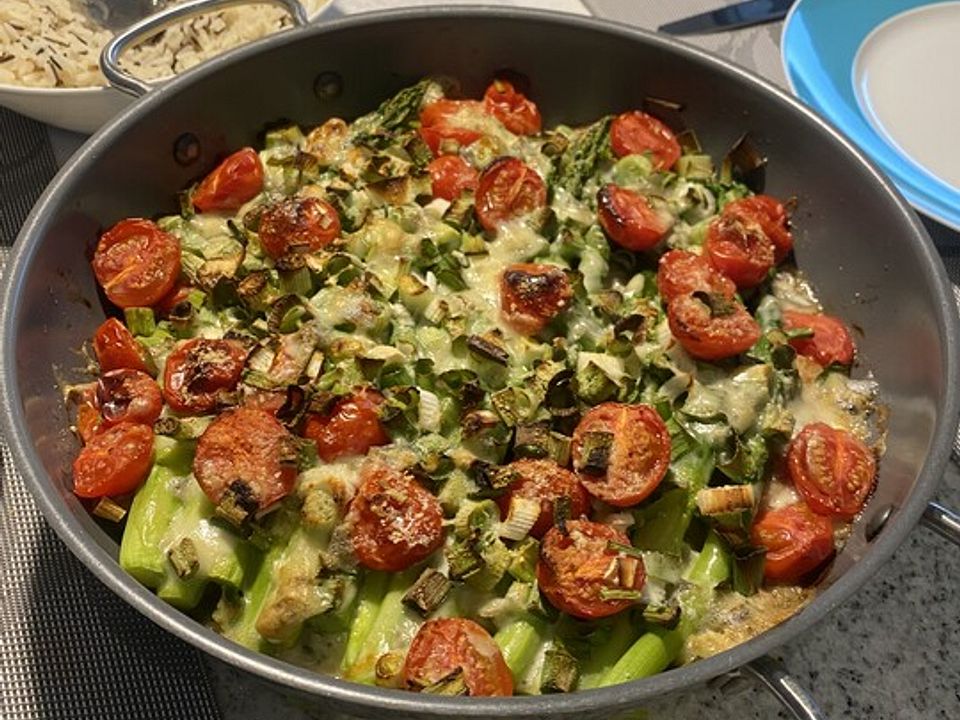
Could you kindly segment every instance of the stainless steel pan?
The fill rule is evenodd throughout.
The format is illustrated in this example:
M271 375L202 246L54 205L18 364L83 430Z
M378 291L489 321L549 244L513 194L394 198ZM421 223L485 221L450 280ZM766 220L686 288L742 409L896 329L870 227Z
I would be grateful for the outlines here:
M890 183L841 136L786 94L735 66L666 37L595 20L516 10L454 8L361 16L298 29L235 51L152 91L90 140L53 181L22 228L3 285L2 390L4 431L22 472L47 518L69 547L103 582L154 622L212 655L333 710L364 717L585 718L609 718L656 695L679 690L745 667L787 698L798 717L815 717L815 708L764 654L807 631L871 577L923 516L956 541L960 532L955 516L928 504L949 456L958 410L958 329L953 296L937 253L916 217ZM563 696L487 699L441 698L360 686L302 670L235 646L154 597L117 566L117 542L89 516L71 492L70 466L77 448L56 385L78 364L75 351L104 318L88 259L99 230L124 217L177 211L175 192L210 169L228 150L254 142L264 126L286 118L309 126L332 116L354 117L400 87L429 73L458 77L466 95L477 97L494 71L507 68L524 73L547 122L584 122L604 113L637 107L646 95L683 101L685 116L711 154L719 155L747 129L770 158L767 191L781 197L797 196L796 255L830 309L863 330L858 342L863 369L874 373L890 411L889 438L877 490L812 603L792 619L754 639L714 657L637 682ZM144 90L113 72L111 77L132 92Z

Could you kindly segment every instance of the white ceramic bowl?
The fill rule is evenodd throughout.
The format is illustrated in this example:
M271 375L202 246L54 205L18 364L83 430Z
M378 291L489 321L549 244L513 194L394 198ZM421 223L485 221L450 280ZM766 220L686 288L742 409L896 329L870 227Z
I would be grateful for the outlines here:
M57 127L86 134L92 134L123 108L133 102L134 98L108 86L73 88L42 88L0 83L0 106L4 106L33 119ZM310 22L315 22L332 9L334 4L331 0L309 15Z

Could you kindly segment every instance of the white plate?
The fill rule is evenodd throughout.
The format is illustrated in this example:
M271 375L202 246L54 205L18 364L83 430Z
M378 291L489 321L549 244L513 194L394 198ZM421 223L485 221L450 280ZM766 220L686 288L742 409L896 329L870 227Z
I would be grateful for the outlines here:
M828 119L872 157L893 180L915 208L950 228L960 231L960 144L955 140L960 119L960 0L797 0L784 24L781 52L788 81L793 92Z

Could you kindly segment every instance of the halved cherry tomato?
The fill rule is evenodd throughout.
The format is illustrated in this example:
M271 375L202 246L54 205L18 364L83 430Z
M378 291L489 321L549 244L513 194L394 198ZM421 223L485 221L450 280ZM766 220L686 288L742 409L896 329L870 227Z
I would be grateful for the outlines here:
M90 438L73 463L74 493L80 497L91 498L128 493L137 488L149 471L152 461L154 438L152 428L146 425L130 423L121 423Z
M482 137L482 133L472 130L444 125L436 125L427 127L421 127L419 131L420 136L431 150L434 156L442 156L446 154L456 154L460 148L468 147Z
M102 235L98 243L92 263L95 275L110 301L122 308L153 305L166 295L174 285L180 272L180 244L174 236L162 230L150 220L134 218L121 221Z
M832 524L828 519L815 514L803 502L793 505L765 512L756 519L751 529L751 542L766 549L764 577L767 581L774 582L796 583L820 566L834 553L834 537Z
M99 364L101 371L107 371L125 368L147 372L148 368L145 359L145 350L136 340L124 324L115 318L109 318L101 324L95 332L93 340L93 348Z
M597 197L597 211L599 223L610 239L626 249L637 251L648 250L656 245L672 226L672 220L669 213L661 213L656 211L645 196L609 183L599 191Z
M537 572L538 585L551 604L561 611L582 619L592 619L610 616L626 609L635 602L630 599L604 599L604 591L640 591L645 583L645 568L640 557L623 554L610 546L610 542L630 546L630 542L625 534L611 526L583 519L566 521L564 529L556 525L548 531L542 540Z
M110 426L125 422L130 422L148 425L152 425L160 415L163 405L162 393L157 383L148 375L142 371L127 369L119 369L104 373L97 381L96 400L105 424Z
M513 678L498 646L484 628L471 620L463 618L441 618L429 620L422 625L411 643L405 661L403 673L405 683L408 688L418 690L433 685L459 670L463 673L462 678L470 696L509 696L513 694Z
M475 211L481 224L486 230L493 232L502 223L544 207L547 201L547 193L545 184L537 172L515 157L502 157L493 161L482 173L478 182Z
M249 514L268 508L291 492L297 476L297 440L272 414L259 409L242 407L219 414L198 439L193 470L198 483L211 502L219 504L228 490L241 508Z
M763 231L760 225L751 221L747 221L739 215L724 213L710 224L704 245L704 255L714 267L729 278L740 288L751 288L761 283L775 264L775 248L772 242Z
M205 212L231 211L236 210L260 193L263 187L263 167L255 150L249 147L245 147L224 159L200 184L193 194L192 201L198 211Z
M362 389L347 397L338 400L328 415L314 413L308 414L302 434L316 443L319 456L326 462L331 462L339 458L366 454L371 447L385 445L391 440L384 430L379 418L379 409L385 399L376 390Z
M539 110L535 104L521 93L508 81L497 79L490 84L484 93L484 106L487 112L495 117L510 131L519 135L534 135L540 132L542 125L542 120Z
M697 291L673 298L668 307L668 323L672 334L688 353L698 359L712 361L732 357L746 351L756 343L761 334L758 323L735 298Z
M429 127L441 125L450 125L455 122L455 116L464 113L484 113L483 103L475 100L457 100L442 98L427 105L421 110L419 118L422 127Z
M431 178L431 191L434 196L448 200L455 200L465 190L476 190L479 175L477 171L462 158L457 155L443 155L433 160L428 166L427 170Z
M851 335L842 321L833 316L815 313L807 313L785 310L782 315L784 329L789 330L810 329L814 334L810 337L798 337L789 340L789 344L800 354L813 360L824 367L834 364L847 366L853 363L855 348Z
M179 282L174 285L173 289L169 292L158 302L154 306L156 313L162 318L168 317L175 309L183 303L189 301L190 292L194 289L192 286Z
M647 405L639 404L632 405L609 402L594 406L584 415L573 434L572 451L574 469L580 472L581 483L591 495L612 505L622 507L635 505L650 495L662 481L670 462L671 442L668 429L655 409ZM605 442L589 437L594 433L607 435Z
M464 111L483 112L482 104L478 101L441 99L429 104L421 110L420 119L421 125L420 134L435 156L451 153L455 154L460 147L467 147L482 137L482 132L455 126L455 116Z
M775 249L775 262L780 263L793 248L793 238L788 226L788 219L784 205L774 198L767 195L756 195L732 201L723 207L722 215L729 217L738 217L744 223L755 223L759 225L762 231L773 244Z
M496 499L503 519L508 516L512 497L516 497L533 500L540 502L540 513L536 521L529 531L529 535L540 539L554 523L555 502L562 497L568 498L570 503L570 517L576 519L586 514L590 507L588 496L576 475L551 460L520 459L510 463L507 468L517 476L508 489L507 493Z
M562 268L553 265L530 263L519 263L508 266L503 272L500 279L500 301L501 313L505 321L518 332L525 335L536 335L555 317L567 307L573 297L573 290L566 274Z
M407 475L384 465L365 466L361 472L362 482L351 504L346 521L350 531L353 547L361 564L371 569L395 572L406 569L432 554L443 542L443 513L438 499Z
M77 433L84 444L89 443L92 438L103 430L105 426L101 415L93 401L85 400L78 405L75 425Z
M657 281L658 291L666 304L678 296L699 291L732 298L736 291L736 287L730 279L716 270L703 256L682 250L670 250L661 257L658 268Z
M610 131L611 145L614 152L618 157L649 152L652 157L655 169L664 170L671 168L681 156L681 147L674 134L665 124L655 117L640 111L622 113L612 121Z
M341 223L337 210L329 203L316 197L295 197L284 199L270 206L262 213L259 228L259 240L265 251L273 258L279 258L290 253L314 252L323 248L340 235Z
M191 414L204 414L212 411L218 406L220 393L232 391L238 385L248 352L243 344L234 340L195 338L178 345L168 357L165 367L163 387L163 395L168 405L176 412Z
M868 447L850 432L834 428L822 423L807 424L791 441L787 454L789 474L799 492L813 511L819 514L849 520L861 510L874 486L876 473L876 461L874 455Z

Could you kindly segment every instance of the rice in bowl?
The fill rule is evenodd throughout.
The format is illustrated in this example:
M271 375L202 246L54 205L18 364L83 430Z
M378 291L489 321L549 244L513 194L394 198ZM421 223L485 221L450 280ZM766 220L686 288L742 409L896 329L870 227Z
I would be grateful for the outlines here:
M75 88L104 86L106 82L99 68L99 57L102 47L112 38L112 33L93 22L78 9L74 0L3 0L0 4L0 84L42 88ZM129 50L122 58L121 66L143 80L156 80L181 72L228 49L289 27L291 23L289 15L276 5L258 3L198 15L166 29ZM313 15L328 0L300 0L309 15Z

